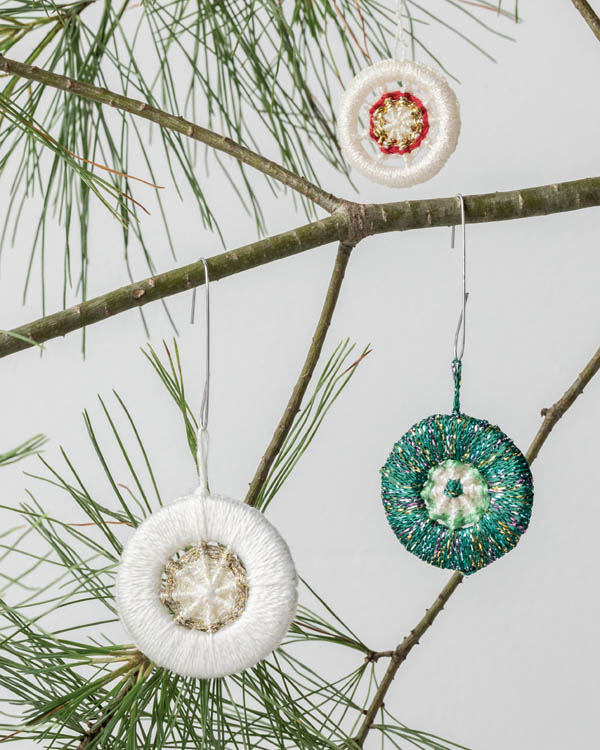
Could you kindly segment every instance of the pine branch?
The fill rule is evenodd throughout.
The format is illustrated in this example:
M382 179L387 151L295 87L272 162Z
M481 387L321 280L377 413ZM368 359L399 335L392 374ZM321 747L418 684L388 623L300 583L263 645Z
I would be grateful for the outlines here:
M458 225L460 221L460 205L455 197L393 203L365 205L345 202L331 216L212 257L208 262L210 279L217 280L336 241L358 242L363 238L373 234L433 227ZM0 332L0 358L69 333L118 314L193 288L204 284L204 270L202 262L195 262L117 289L59 312L36 320L8 332ZM467 223L481 223L532 217L575 210L600 205L600 176L579 180L511 191L468 196L464 199Z
M177 132L229 155L289 187L331 213L340 206L341 201L299 175L237 143L231 139L195 124L188 120L152 106L146 103L91 84L10 59L0 55L0 69L7 74L34 81L53 88L74 94L98 104L107 105L158 124L160 127Z
M281 419L252 479L245 500L250 506L255 506L270 469L277 457L294 423L295 418L300 409L301 404L321 353L337 302L351 252L354 246L342 241L339 245L332 274L320 316L305 361Z
M22 443L16 447L0 454L0 467L14 463L30 456L38 454L48 439L43 435L39 434Z
M580 13L598 40L600 40L600 19L597 14L591 6L586 0L572 0L573 4Z
M426 613L411 632L391 654L391 660L355 738L355 743L362 747L377 714L384 702L385 697L403 661L429 628L464 578L463 574L455 572ZM555 425L564 415L600 368L600 348L563 396L550 409L542 411L544 421L528 450L526 456L530 464L534 461ZM386 653L379 654L376 652L367 656L371 661Z
M80 738L77 750L87 750L92 747L98 746L97 742L113 718L112 714L118 706L134 688L139 680L152 666L148 659L140 652L137 651L132 654L130 661L126 664L129 669L128 676L122 687L117 694L111 706L106 709L104 718L96 723L90 722L88 728Z

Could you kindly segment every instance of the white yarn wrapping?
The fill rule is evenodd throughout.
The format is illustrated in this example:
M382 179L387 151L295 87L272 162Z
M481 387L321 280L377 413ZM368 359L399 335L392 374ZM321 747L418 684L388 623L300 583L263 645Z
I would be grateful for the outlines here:
M377 63L360 72L348 86L341 100L338 115L338 137L343 153L352 167L375 182L392 187L409 187L428 180L438 173L456 148L461 127L459 103L454 93L444 78L429 66L413 61L388 59ZM420 99L427 110L430 124L430 131L420 146L412 152L404 154L383 154L368 134L368 110L384 92L396 90L407 91Z
M184 676L211 678L236 673L253 666L279 646L295 616L297 604L297 576L288 545L262 513L240 501L207 493L199 487L195 492L163 508L146 519L134 533L125 546L118 572L116 587L117 606L121 620L138 649L156 664ZM245 608L239 618L213 633L209 633L179 625L161 600L161 580L165 566L175 553L202 541L217 542L236 554L246 568L248 596Z

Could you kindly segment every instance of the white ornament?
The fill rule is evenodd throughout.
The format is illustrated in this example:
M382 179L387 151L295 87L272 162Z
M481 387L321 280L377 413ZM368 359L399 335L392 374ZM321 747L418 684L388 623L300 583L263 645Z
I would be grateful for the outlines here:
M357 75L347 88L341 100L338 116L338 137L343 153L352 167L375 182L392 187L408 187L426 181L438 173L456 148L461 126L458 100L445 79L429 66L412 61L401 61L390 59L374 64Z
M184 676L211 678L236 673L253 666L279 646L294 618L297 604L297 576L288 545L261 512L237 500L208 493L199 487L195 492L150 515L136 530L125 546L118 572L116 587L117 606L121 620L138 649L156 664Z
M297 576L288 545L261 512L240 501L210 493L208 489L208 425L210 378L210 330L209 273L207 261L202 259L205 274L206 376L197 437L199 485L195 491L149 516L135 531L123 549L116 582L116 603L121 620L138 649L157 665L181 675L199 678L214 678L236 673L252 667L279 646L294 619L297 606Z

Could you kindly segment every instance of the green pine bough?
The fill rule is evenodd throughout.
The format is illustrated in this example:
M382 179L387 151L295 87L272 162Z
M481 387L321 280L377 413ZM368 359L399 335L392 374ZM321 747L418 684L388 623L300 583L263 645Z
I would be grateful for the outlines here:
M129 645L86 641L91 624L77 621L80 599L99 601L114 620L112 581L120 552L119 526L131 526L162 502L152 465L134 421L121 398L115 397L131 433L125 442L107 404L100 405L131 475L131 488L116 482L87 412L85 426L114 495L111 502L95 500L65 453L65 468L59 471L46 462L46 481L63 490L90 520L78 525L48 514L34 496L18 512L24 525L3 534L5 554L15 555L27 565L22 575L3 582L2 595L24 585L20 606L5 604L1 611L11 636L4 639L0 655L0 675L26 716L16 727L6 725L3 740L34 738L88 750L114 741L128 747L235 746L362 747L371 730L381 733L381 740L425 748L460 747L424 732L412 731L391 716L384 700L399 668L430 627L464 578L455 573L408 636L391 651L370 650L307 585L314 608L302 607L283 650L237 679L213 682L184 680L158 669ZM115 108L135 133L139 119L158 125L165 148L177 155L208 227L214 221L193 173L185 142L199 142L298 194L309 207L318 206L327 217L208 259L209 274L215 281L300 252L338 242L338 252L326 298L302 370L249 489L247 501L264 509L272 500L314 438L325 415L369 350L348 366L349 344L341 343L326 364L309 399L305 398L325 341L351 252L364 238L381 233L459 224L461 209L456 197L365 206L341 199L318 187L306 153L292 154L273 116L269 124L281 148L284 166L266 158L244 145L158 106L127 45L126 66L121 68L109 44L130 4L125 0L115 11L105 3L100 30L95 36L83 20L89 1L59 7L52 3L30 4L34 17L27 22L0 9L0 68L9 81L1 91L3 112L20 139L53 153L53 175L60 170L82 182L82 222L87 221L90 193L103 200L102 189L123 199L118 205L124 227L136 212L122 154L111 142L107 158L117 169L109 183L80 165L94 161L87 149L91 133L111 134L103 115L106 107ZM298 99L284 101L294 117L287 124L298 133L312 117L319 123L317 141L328 148L334 135L308 86L300 60L310 59L301 43L304 29L318 40L332 21L346 42L350 66L362 66L356 48L366 57L388 53L384 36L373 33L374 3L324 2L325 14L319 18L316 4L300 4L291 22L278 3L260 0L276 30L277 65L252 58L257 78L268 92L273 82L263 74L281 63L291 70ZM5 356L205 283L201 261L144 279L0 335L0 356ZM465 205L468 223L526 218L600 205L600 177L493 194L466 196ZM333 683L323 679L293 650L317 640L354 649L362 658L357 670ZM149 11L158 53L165 60L170 49L180 50L184 33L200 33L186 14L187 2L178 1ZM600 368L600 349L561 398L542 413L543 422L526 456L531 464L555 426ZM148 357L181 412L193 456L194 416L186 401L177 347L166 365L152 351ZM43 93L55 89L53 117L93 128L66 145L51 138L37 112ZM133 98L92 83L104 81L100 61L111 60L143 98ZM1 56L38 28L47 33L23 62ZM46 632L39 624L58 607L71 614L67 632ZM251 19L235 20L237 53L258 54L258 45L245 45L244 33L253 34ZM48 563L56 573L55 580L35 595L30 592L40 566ZM600 24L588 2L572 0L597 37ZM47 557L35 557L27 545L30 534L40 534L48 546ZM38 451L37 438L7 454L9 461ZM199 3L216 30L222 19L210 13L216 4ZM192 61L192 91L200 75L197 43ZM413 46L416 27L409 2L406 7ZM77 78L55 72L64 58L65 70L85 73ZM375 669L380 659L390 660L380 680ZM50 50L49 69L34 66ZM203 91L217 103L209 82L202 79ZM168 85L169 69L161 67L161 86ZM326 148L336 168L341 168L334 149ZM214 44L224 44L224 37L210 31ZM232 52L223 45L218 51L224 61ZM226 122L230 135L237 132L237 123ZM329 105L332 100L328 88L321 92ZM142 471L131 458L132 446ZM253 210L260 213L249 189ZM459 488L447 483L450 495Z

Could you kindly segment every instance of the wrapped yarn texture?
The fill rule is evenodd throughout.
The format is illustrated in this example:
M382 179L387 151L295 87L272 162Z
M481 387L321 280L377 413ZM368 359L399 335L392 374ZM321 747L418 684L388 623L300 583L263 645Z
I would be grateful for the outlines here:
M460 571L467 574L477 571L513 549L529 525L533 499L533 480L527 460L511 440L497 427L485 421L461 414L431 416L414 425L395 445L382 470L382 500L388 521L400 541L411 553L436 566Z
M184 676L211 678L236 673L253 666L280 645L295 616L297 604L297 574L286 542L261 512L240 501L199 490L165 507L148 517L135 531L124 548L117 578L117 606L122 622L138 648L156 664Z
M373 181L391 187L409 187L428 180L438 173L456 148L461 127L459 102L445 79L429 66L412 61L399 61L391 59L379 62L362 71L350 83L341 100L338 115L338 136L343 153L352 167Z

